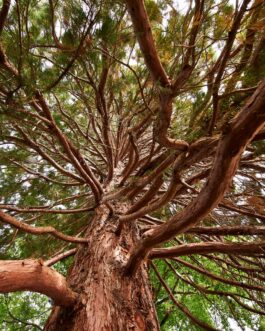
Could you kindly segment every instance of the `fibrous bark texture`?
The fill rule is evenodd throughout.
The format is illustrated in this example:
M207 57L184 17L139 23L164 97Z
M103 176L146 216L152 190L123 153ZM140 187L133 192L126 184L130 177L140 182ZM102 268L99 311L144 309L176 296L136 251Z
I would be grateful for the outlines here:
M137 229L134 224L127 224L123 226L121 233L117 235L117 218L110 219L109 212L105 207L99 207L87 231L87 237L92 238L87 246L82 245L76 254L74 263L69 274L68 281L72 289L79 294L79 300L77 304L70 309L55 307L45 327L45 331L80 331L84 330L95 331L122 331L159 330L155 308L153 304L152 292L149 283L146 262L140 267L134 276L124 276L124 267L128 253L134 244L138 236Z

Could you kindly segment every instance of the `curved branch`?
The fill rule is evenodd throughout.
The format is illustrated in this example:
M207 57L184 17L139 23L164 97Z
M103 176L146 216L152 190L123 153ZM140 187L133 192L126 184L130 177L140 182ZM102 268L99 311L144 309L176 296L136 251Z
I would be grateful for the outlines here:
M159 58L153 37L150 23L143 0L137 0L133 1L127 0L125 1L133 23L135 34L139 43L142 52L147 66L151 74L154 81L160 83L164 87L169 86L170 82L164 69Z
M0 221L11 225L19 229L32 234L37 235L45 234L49 234L59 239L70 242L77 243L87 243L88 241L87 239L83 238L79 238L72 236L66 235L58 231L54 228L50 226L42 227L35 227L22 222L7 214L0 210Z
M102 188L99 182L81 154L80 152L73 144L57 125L55 121L47 103L42 94L38 90L36 93L36 97L39 103L41 108L50 122L54 130L56 135L62 146L72 162L73 165L80 174L86 181L90 186L94 194L97 201L100 199L100 193L102 193Z
M0 41L0 66L4 66L2 67L7 71L8 71L13 75L18 78L19 74L17 69L16 69L12 63L10 63L4 49L2 44Z
M143 0L138 0L132 1L126 0L127 9L130 14L133 23L135 34L136 36L147 66L155 83L160 85L160 104L157 122L154 127L154 137L157 142L166 147L182 151L184 151L188 149L189 144L185 141L172 139L167 136L167 131L170 125L170 121L172 112L172 105L173 99L170 87L171 87L171 83L163 67L158 54L153 36L151 27L147 12Z
M54 214L72 214L86 212L91 211L95 209L95 206L88 207L84 208L62 209L48 209L44 207L35 208L28 207L30 208L20 208L15 206L5 205L0 204L0 210L3 209L10 211L13 211L21 213L35 213Z
M5 293L19 291L32 291L44 294L53 299L56 305L67 306L73 305L77 298L77 294L70 289L64 277L54 270L46 266L44 266L41 260L37 260L25 259L27 260L12 261L10 260L0 261L0 293Z
M152 202L132 213L125 214L120 217L120 221L125 222L132 221L137 219L162 207L170 201L175 195L181 186L181 182L178 173L177 174L174 170L169 187L161 198Z
M126 213L131 214L142 208L150 202L153 197L154 197L161 186L162 186L163 182L163 176L161 175L159 175L153 182L150 186L150 187L144 195L138 200L136 202L128 211L128 212Z

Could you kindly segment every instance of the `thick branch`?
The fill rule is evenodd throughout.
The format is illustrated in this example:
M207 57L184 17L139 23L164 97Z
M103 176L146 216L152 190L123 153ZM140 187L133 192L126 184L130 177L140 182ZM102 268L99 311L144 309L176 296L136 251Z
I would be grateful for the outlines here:
M68 286L64 277L54 270L48 267L44 266L41 260L35 260L25 259L27 260L12 261L8 260L4 261L0 261L0 293L5 293L17 291L32 291L44 294L53 299L56 305L67 306L73 305L77 298L77 294L72 291Z
M202 190L199 194L184 210L172 217L169 221L162 225L157 227L153 230L148 231L145 238L140 242L129 260L127 268L129 272L133 271L152 247L169 239L178 234L186 231L197 223L211 211L215 207L216 207L223 197L237 168L240 157L246 146L263 126L265 121L265 111L264 113L265 101L264 95L265 89L265 79L263 81L249 100L242 110L233 120L230 124L227 130L220 139L213 166L207 182Z
M154 137L157 142L166 147L183 151L187 150L188 146L188 142L173 139L167 136L167 131L170 125L172 110L172 105L173 99L170 87L171 85L170 81L161 63L153 37L150 23L146 9L143 0L139 0L133 1L125 0L129 12L133 23L135 33L147 66L155 83L160 85L160 104L157 121L154 127Z
M229 235L265 235L265 227L263 226L257 226L259 227L251 226L224 226L222 227L195 227L191 228L186 232L189 233L199 234L210 235L224 236Z
M159 82L163 87L169 86L170 82L167 76L159 58L153 37L150 23L143 0L134 0L136 1L125 0L125 1L133 23L135 33L138 41L145 60L147 66L151 73L152 77L155 82Z
M265 252L265 242L251 243L233 243L211 242L205 243L194 243L181 245L176 247L168 248L154 249L150 252L149 257L152 258L163 258L176 257L185 255L213 253L238 254L236 255L249 255L251 256L257 254L261 254Z

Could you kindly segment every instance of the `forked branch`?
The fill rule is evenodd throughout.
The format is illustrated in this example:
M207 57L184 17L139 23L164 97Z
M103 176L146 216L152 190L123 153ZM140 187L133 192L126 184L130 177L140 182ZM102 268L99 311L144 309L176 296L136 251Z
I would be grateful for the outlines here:
M265 90L265 80L263 80L252 96L240 112L229 125L223 135L220 139L213 166L208 179L204 187L195 199L183 210L175 215L167 222L146 233L144 238L139 242L132 254L128 262L127 269L129 273L135 270L143 258L144 258L151 248L167 240L180 233L183 233L196 224L214 208L216 207L223 197L237 168L240 157L246 146L252 139L258 131L262 129L265 121L265 114L264 110L265 104L264 94Z

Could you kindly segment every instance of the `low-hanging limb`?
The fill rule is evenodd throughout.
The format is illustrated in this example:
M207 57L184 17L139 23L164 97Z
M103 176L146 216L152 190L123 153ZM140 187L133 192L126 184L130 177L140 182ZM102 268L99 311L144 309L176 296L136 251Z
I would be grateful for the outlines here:
M140 240L132 252L126 267L126 272L130 273L135 271L139 264L145 257L151 248L167 240L180 233L183 233L196 224L212 210L216 207L223 197L237 168L242 153L247 145L259 130L264 126L265 118L265 111L264 113L265 101L264 95L265 89L265 79L259 85L255 92L237 116L229 124L219 141L212 169L205 185L196 198L184 209L162 225L156 227L152 230L146 232L144 238Z
M15 261L9 260L0 261L0 293L5 293L19 291L32 291L44 294L51 298L54 301L55 305L70 306L74 304L77 298L77 294L70 289L64 277L54 270L44 265L41 260L24 259L26 260L19 260Z

